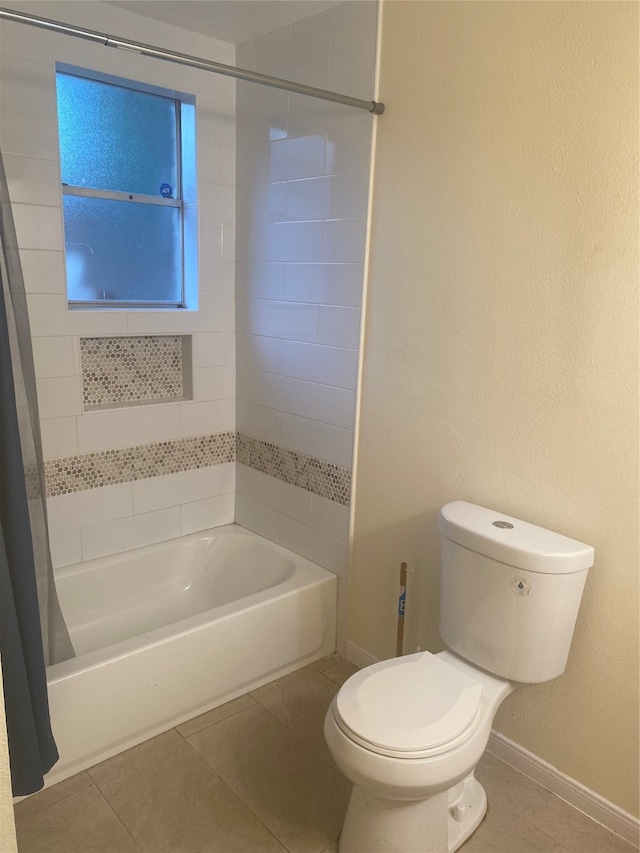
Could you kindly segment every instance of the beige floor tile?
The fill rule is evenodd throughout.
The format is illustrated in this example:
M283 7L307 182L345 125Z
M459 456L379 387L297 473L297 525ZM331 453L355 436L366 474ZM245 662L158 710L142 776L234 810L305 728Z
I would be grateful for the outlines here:
M565 802L551 795L555 802L549 807L543 808L532 806L525 806L525 813L528 821L545 827L545 831L551 835L572 853L637 853L637 848L581 813Z
M518 810L498 797L494 796L490 799L486 817L471 837L460 849L461 853L567 853L556 840L522 817Z
M220 834L215 842L199 853L289 853L286 849L255 817L252 823L241 823L231 827L225 834Z
M212 710L196 717L176 727L178 732L185 738L204 728L236 713L254 704L254 700L248 694L239 697Z
M350 662L345 660L341 661L343 662L337 663L333 666L328 668L323 671L324 675L339 686L341 686L354 674L359 671L359 668Z
M337 652L333 652L328 655L312 663L311 666L321 672L322 672L346 660Z
M325 715L338 688L336 684L312 667L306 667L256 690L251 693L253 698L327 760L333 763L325 741L323 730Z
M348 801L350 786L337 770L331 766L261 706L257 705L188 737L188 741L287 848L292 853L319 853L336 840L342 824Z
M551 848L541 848L534 845L530 841L524 840L515 835L502 834L498 835L491 834L483 836L478 829L471 838L459 849L459 853L540 853L540 851L547 851L547 853L571 853L566 848L560 845L555 845Z
M142 850L151 853L200 853L205 850L223 853L243 853L247 850L275 853L281 849L276 840L247 808L176 731L172 730L104 762L91 769L89 773L113 809Z
M486 752L478 766L477 778L486 789L490 804L497 797L529 823L535 825L572 853L633 853L637 849L525 776L490 754Z
M92 785L22 820L17 826L18 848L21 853L139 853L138 847L95 786Z
M16 823L25 819L47 807L68 797L93 784L87 773L81 772L57 784L47 788L17 803L14 807L14 815Z
M360 669L356 666L347 660L345 660L339 653L335 652L310 665L340 686L352 675Z

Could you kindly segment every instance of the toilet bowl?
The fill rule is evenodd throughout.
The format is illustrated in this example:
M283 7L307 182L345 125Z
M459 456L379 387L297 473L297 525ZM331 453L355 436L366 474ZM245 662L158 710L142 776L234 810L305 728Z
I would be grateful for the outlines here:
M325 717L325 738L336 764L354 786L339 842L338 853L453 853L473 833L486 813L487 797L473 773L488 743L493 719L501 703L519 684L543 682L559 676L564 671L587 572L593 564L593 547L480 506L458 501L442 508L438 524L442 537L440 634L448 649L437 654L422 652L377 663L354 674L340 689Z
M333 701L325 720L325 737L331 753L342 772L355 786L340 840L339 853L386 853L394 851L417 853L437 853L456 850L479 824L486 810L486 794L472 774L485 749L498 706L518 685L477 669L446 650L436 655L424 652L375 664L355 674L345 683Z

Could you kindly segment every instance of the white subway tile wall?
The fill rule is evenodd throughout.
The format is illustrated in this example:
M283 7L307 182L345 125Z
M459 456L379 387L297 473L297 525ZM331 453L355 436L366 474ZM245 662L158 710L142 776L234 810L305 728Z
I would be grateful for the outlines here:
M341 579L346 579L346 575L348 556L348 545L325 535L309 526L302 524L281 514L278 525L278 542L284 547L328 569L338 575Z
M314 388L315 394L315 402L314 415L316 420L348 429L353 427L355 412L355 391L326 385L316 384Z
M56 533L50 531L49 538L50 549L54 568L61 568L69 565L73 565L82 561L82 532L80 528Z
M187 403L181 403L179 407L180 423L179 433L181 437L186 437L203 434L210 432L221 432L233 429L235 421L235 407L233 398L225 398L216 400Z
M60 177L57 165L53 160L49 160L21 155L8 153L3 157L6 173L11 176L8 180L10 198L14 204L21 203L32 205L46 205L56 207L60 201Z
M80 453L128 447L149 442L164 441L180 437L180 403L89 412L78 418L78 448Z
M62 251L32 250L21 250L20 255L25 287L27 294L56 294L61 295L65 293L66 284L65 277L64 256ZM11 176L10 167L6 167L7 177Z
M238 492L235 497L235 517L237 523L274 542L278 542L278 512L262 503ZM237 472L241 471L240 465Z
M133 494L133 510L135 514L144 513L178 504L183 505L232 492L234 484L234 465L229 462L223 464L137 481L132 484Z
M80 376L62 376L36 379L37 392L40 414L42 418L59 418L69 415L80 414L82 410L82 392Z
M365 113L295 95L239 84L237 91L238 148L237 153L237 261L236 296L237 430L264 447L272 446L330 464L348 473L352 460L372 118ZM237 64L368 99L373 98L377 3L349 2L238 47ZM276 482L268 470L249 467L238 443L235 516L239 522L346 577L349 516L349 490L345 500L305 493L290 482Z
M180 524L180 507L174 506L167 509L88 526L82 529L82 552L83 560L89 560L179 537L181 533Z
M281 442L284 447L312 456L316 456L337 465L350 469L352 458L353 428L345 429L311 419L285 413L280 415L280 428Z
M12 206L18 249L53 250L59 249L62 244L63 237L61 216L59 208L34 204L14 204Z
M32 344L36 378L41 379L46 378L74 376L78 374L74 350L74 339L70 336L59 337L42 337L33 339Z
M265 507L277 513L278 517L283 515L310 525L312 494L298 487L275 479L270 475L260 472L241 463L236 466L236 490L239 497L248 498L260 507ZM251 516L249 512L244 520L250 521ZM252 524L247 522L246 526L253 529Z
M41 419L41 433L44 457L48 459L59 457L75 456L78 452L77 423L76 417L53 418Z
M210 498L191 502L181 505L181 536L218 526L234 522L234 490Z
M311 302L321 305L350 306L359 307L361 298L363 269L361 264L332 264L312 265L286 264L284 271L284 299L292 301Z
M312 510L310 526L314 529L334 539L344 543L348 543L349 521L349 508L336 502L317 495L312 495Z
M80 529L89 525L133 516L133 498L132 483L121 483L94 489L64 494L49 502L48 513L49 528L53 534L74 529Z

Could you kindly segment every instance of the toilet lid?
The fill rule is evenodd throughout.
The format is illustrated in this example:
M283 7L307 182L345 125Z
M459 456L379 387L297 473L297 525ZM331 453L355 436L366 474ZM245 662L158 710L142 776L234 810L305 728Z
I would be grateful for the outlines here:
M337 694L335 706L339 720L361 740L365 740L375 748L397 752L425 752L448 743L464 732L474 720L478 712L483 689L482 684L454 666L427 652L420 653L375 664L362 670L351 677Z

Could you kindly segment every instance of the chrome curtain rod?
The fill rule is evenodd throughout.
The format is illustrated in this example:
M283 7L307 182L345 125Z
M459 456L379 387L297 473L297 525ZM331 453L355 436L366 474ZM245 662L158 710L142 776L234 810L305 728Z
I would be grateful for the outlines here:
M249 82L268 86L365 110L376 115L382 114L385 108L382 102L368 101L313 87L204 59L128 40L120 39L98 32L72 26L56 21L38 17L0 7L0 20L6 20L46 29L50 31L99 43L104 46L118 48L163 60L220 74Z

